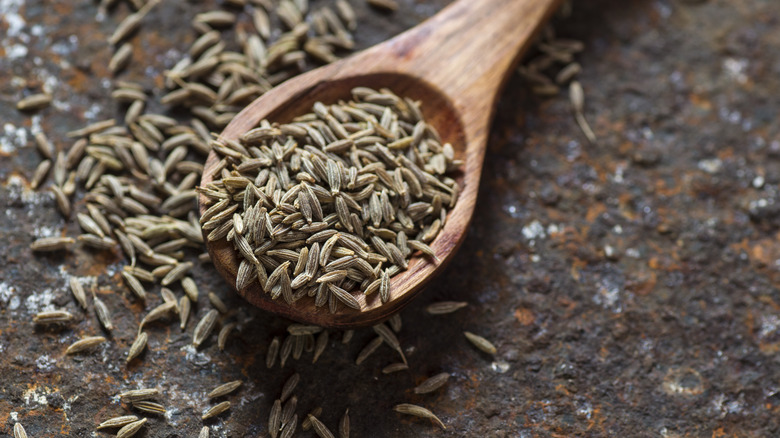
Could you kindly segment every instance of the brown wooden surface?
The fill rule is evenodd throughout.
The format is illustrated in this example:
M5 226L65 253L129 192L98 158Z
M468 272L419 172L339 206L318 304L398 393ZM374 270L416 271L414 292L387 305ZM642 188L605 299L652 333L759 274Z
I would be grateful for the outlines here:
M384 305L377 296L356 295L361 307L360 312L343 306L334 315L324 308L316 308L312 299L304 298L293 305L271 299L256 282L238 293L254 305L295 320L322 326L348 328L376 324L402 308L421 291L426 282L446 265L463 240L474 210L488 132L497 94L515 63L536 31L554 10L560 0L460 0L427 21L395 38L335 64L329 65L292 79L259 98L237 115L221 134L223 139L236 139L264 119L280 123L309 111L314 101L331 102L349 98L351 89L356 86L386 87L401 95L421 101L425 120L436 128L444 141L452 144L458 158L465 162L462 174L457 175L462 191L441 232L431 245L441 261L437 265L417 256L411 261L408 269L392 278L390 298ZM220 275L234 288L239 261L232 244L224 240L207 243L208 250ZM212 181L212 169L219 160L213 151L207 160L201 186ZM201 214L206 208L205 197L199 198Z

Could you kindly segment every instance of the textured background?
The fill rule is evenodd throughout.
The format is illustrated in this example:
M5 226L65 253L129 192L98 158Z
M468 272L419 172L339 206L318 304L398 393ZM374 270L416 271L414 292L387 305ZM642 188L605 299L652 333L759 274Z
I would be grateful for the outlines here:
M168 415L151 419L140 436L152 438L196 436L206 391L232 378L246 381L229 413L210 423L216 436L264 437L269 408L288 376L299 371L299 414L323 405L323 419L333 430L345 407L350 407L353 436L394 437L417 436L691 436L773 436L779 433L780 363L779 229L780 127L780 13L775 0L647 1L596 0L575 2L573 16L556 24L559 35L585 41L587 48L580 56L587 117L600 141L590 146L575 125L566 95L548 99L535 98L517 75L510 80L497 111L472 230L449 269L403 312L402 340L412 371L384 376L379 370L397 358L384 346L360 367L353 364L357 353L374 335L360 330L346 347L333 333L330 347L314 367L308 356L269 371L264 366L265 349L272 336L283 334L286 322L249 309L252 319L220 353L213 338L197 352L188 347L191 333L163 323L149 328L150 344L142 359L125 368L124 355L144 310L130 298L115 275L124 262L116 256L81 251L34 257L27 245L39 236L77 233L77 224L61 220L49 191L32 192L26 182L39 160L31 135L42 128L59 147L67 146L64 132L120 113L109 97L107 37L126 12L124 6L99 23L94 2L0 0L0 386L0 435L8 435L17 418L32 436L91 436L98 421L126 412L114 395L129 387L159 386ZM212 2L167 1L155 10L134 40L137 62L121 77L160 87L154 80L194 38L187 21ZM93 316L77 310L66 287L68 276L99 275L100 297L116 310L113 338L93 355L64 357L64 348L80 336L100 333ZM357 41L361 48L382 40L436 12L447 1L406 2L390 17L362 9ZM30 118L13 107L25 88L45 85L53 90L54 105ZM77 323L60 330L34 328L31 315L50 306L76 313ZM441 417L448 430L391 411L401 401L425 405ZM454 374L445 388L427 396L415 396L410 388L440 370ZM196 273L203 292L214 289L233 306L241 306L206 265ZM450 316L429 317L424 306L442 299L467 300L471 306ZM482 334L499 346L495 358L478 352L462 338L462 329ZM202 301L196 319L208 308Z

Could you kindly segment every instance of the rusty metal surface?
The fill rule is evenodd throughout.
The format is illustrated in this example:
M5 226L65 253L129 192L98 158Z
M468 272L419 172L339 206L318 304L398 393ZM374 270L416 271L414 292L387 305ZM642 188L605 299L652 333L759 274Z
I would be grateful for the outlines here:
M299 415L322 405L322 418L333 430L345 408L350 407L353 437L480 436L492 437L571 436L765 437L779 434L780 374L779 260L780 102L780 11L773 0L756 0L576 2L573 15L557 25L559 34L586 41L581 79L586 92L586 114L600 141L589 146L575 124L565 95L545 100L532 96L518 77L510 81L497 112L472 231L450 268L404 313L400 337L412 370L385 376L379 370L398 358L385 346L358 367L353 360L374 334L361 330L347 346L333 333L330 347L315 366L309 354L281 369L265 369L265 349L273 336L283 334L286 323L249 309L251 319L220 353L213 338L197 352L190 347L192 322L184 334L170 323L149 327L150 349L126 368L123 360L144 310L118 284L119 257L82 251L35 257L27 247L34 238L64 232L75 236L77 225L58 216L51 193L31 191L26 183L39 160L31 134L41 128L61 147L68 144L63 133L118 112L108 98L106 38L125 9L97 22L93 2L0 1L0 272L0 435L7 436L18 419L32 436L91 436L98 421L127 412L115 395L128 387L159 386L169 414L151 418L140 437L196 437L207 391L223 381L243 379L230 413L210 422L213 436L265 437L268 412L288 376L299 371ZM175 26L206 7L199 2L165 2L134 42L154 65L145 70L136 65L122 77L159 87L153 80L194 37L187 26ZM78 337L101 333L92 314L77 309L66 287L69 276L99 275L99 295L115 312L115 329L109 341L94 354L70 357L63 350ZM409 27L447 2L401 2L413 14L380 15L364 11L357 42L363 47ZM54 92L54 106L34 115L17 113L12 103L28 88L35 90L46 84ZM47 306L67 309L78 316L77 324L57 330L33 327L31 316ZM392 412L392 405L405 402L425 405L441 417L448 429ZM443 299L468 301L471 306L452 315L432 317L423 312L426 304ZM423 397L410 388L441 370L454 374L445 388ZM215 290L239 307L242 301L226 292L213 271L204 265L196 275L202 291ZM499 346L494 358L477 351L461 336L464 329L483 335ZM196 319L208 308L202 295Z

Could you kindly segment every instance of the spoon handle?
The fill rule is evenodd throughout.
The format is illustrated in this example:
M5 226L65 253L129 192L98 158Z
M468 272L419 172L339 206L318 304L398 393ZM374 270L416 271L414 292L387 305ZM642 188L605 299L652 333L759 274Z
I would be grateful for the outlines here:
M392 63L397 71L416 76L420 79L439 88L452 99L457 110L468 113L475 111L489 117L495 97L524 49L528 47L533 35L558 6L561 0L458 0L427 21L392 40L389 49L394 56L387 57L382 68L386 69L388 63Z

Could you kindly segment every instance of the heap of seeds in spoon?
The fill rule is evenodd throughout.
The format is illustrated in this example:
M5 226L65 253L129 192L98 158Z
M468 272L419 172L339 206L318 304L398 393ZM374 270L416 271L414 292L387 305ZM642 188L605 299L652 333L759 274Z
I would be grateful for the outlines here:
M436 261L436 256L429 245L443 227L448 209L454 207L459 191L457 183L448 175L459 167L451 144L442 144L436 130L424 121L417 102L397 96L390 91L360 87L352 90L352 101L328 105L315 102L312 112L285 124L272 124L265 120L236 141L215 140L213 148L222 157L214 172L214 181L198 190L210 200L209 209L200 218L209 240L227 239L242 256L235 285L240 291L256 281L274 299L281 297L290 304L305 296L313 297L318 308L327 304L334 313L340 304L359 310L359 303L352 293L358 291L367 295L377 292L383 304L389 297L389 278L407 268L410 258L418 251Z

